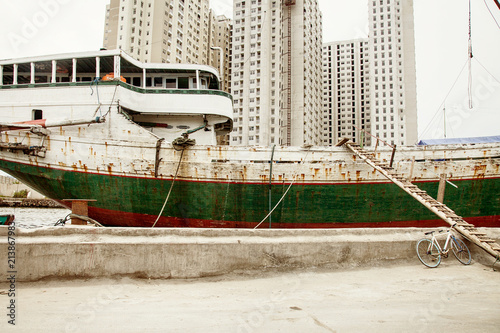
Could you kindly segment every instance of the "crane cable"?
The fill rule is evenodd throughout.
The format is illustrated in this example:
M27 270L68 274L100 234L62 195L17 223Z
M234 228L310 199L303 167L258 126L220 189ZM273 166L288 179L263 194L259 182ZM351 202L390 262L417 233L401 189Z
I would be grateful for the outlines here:
M471 0L469 0L469 20L468 41L468 89L469 109L473 108L472 87L472 60L473 56L472 49L472 44L471 23Z
M486 0L483 0L484 3L489 12L496 24L499 29L500 29L500 25L498 21L496 19L491 10L486 2ZM498 0L494 0L496 5L497 5L499 9L500 11L500 1Z

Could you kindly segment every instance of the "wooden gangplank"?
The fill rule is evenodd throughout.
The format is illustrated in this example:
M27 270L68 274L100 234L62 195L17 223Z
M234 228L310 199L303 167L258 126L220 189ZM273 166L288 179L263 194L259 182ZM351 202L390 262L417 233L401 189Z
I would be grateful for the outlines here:
M368 152L355 143L351 142L346 139L342 139L336 146L345 146L361 159L394 183L435 214L453 227L459 233L471 242L475 244L497 259L500 257L500 245L488 237L484 232L480 232L475 226L467 222L460 216L459 216L451 209L444 204L436 200L425 191L412 183L403 175L397 172L389 165L378 160L374 154Z

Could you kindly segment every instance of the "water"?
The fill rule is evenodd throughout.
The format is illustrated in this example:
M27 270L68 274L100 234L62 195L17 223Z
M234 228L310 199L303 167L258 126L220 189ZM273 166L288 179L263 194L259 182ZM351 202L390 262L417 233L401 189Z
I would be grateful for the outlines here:
M15 222L17 227L28 228L36 228L48 226L54 226L57 221L66 217L71 211L67 209L61 208L20 208L4 207L0 207L0 214L11 214L15 215Z

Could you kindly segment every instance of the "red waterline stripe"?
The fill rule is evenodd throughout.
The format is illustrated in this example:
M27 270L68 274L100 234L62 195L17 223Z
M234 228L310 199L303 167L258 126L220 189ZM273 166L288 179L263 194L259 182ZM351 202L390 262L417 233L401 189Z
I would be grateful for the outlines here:
M440 219L434 219L430 220L389 221L385 222L365 222L343 223L271 223L272 229L309 229L342 228L381 228L421 227L423 228L448 226L448 224ZM89 216L108 226L147 227L151 227L158 216L125 212L120 212L101 208L89 207ZM224 221L171 217L162 216L159 220L155 227L178 227L201 228L253 228L260 222L228 221ZM500 227L500 215L495 215L491 216L469 217L463 219L477 227ZM266 229L270 226L266 220L258 229Z

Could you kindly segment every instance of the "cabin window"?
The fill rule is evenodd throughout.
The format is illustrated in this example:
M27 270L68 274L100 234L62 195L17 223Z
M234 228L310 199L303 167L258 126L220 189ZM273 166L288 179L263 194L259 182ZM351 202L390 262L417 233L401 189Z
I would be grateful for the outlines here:
M207 89L207 81L208 80L204 79L199 80L201 81L201 85L200 88L203 89Z
M147 77L146 80L146 85L147 87L151 87L152 85L152 79L151 77Z
M162 84L162 78L160 77L155 77L154 80L154 87L160 87L160 89L163 85Z
M189 89L189 78L185 77L179 77L178 80L178 88L181 89Z
M37 75L36 77L35 75L35 83L46 83L50 82L47 76L41 76Z
M212 78L209 82L209 89L213 90L217 90L219 89L219 85L217 79Z
M132 80L132 84L135 86L140 87L141 85L141 78L139 77L133 77Z
M23 75L19 74L18 77L18 84L29 84L31 80L31 77L28 75Z
M176 89L177 87L177 80L174 78L167 78L166 81L166 88L169 89Z
M43 111L40 109L33 109L32 112L32 119L35 120L43 119Z

